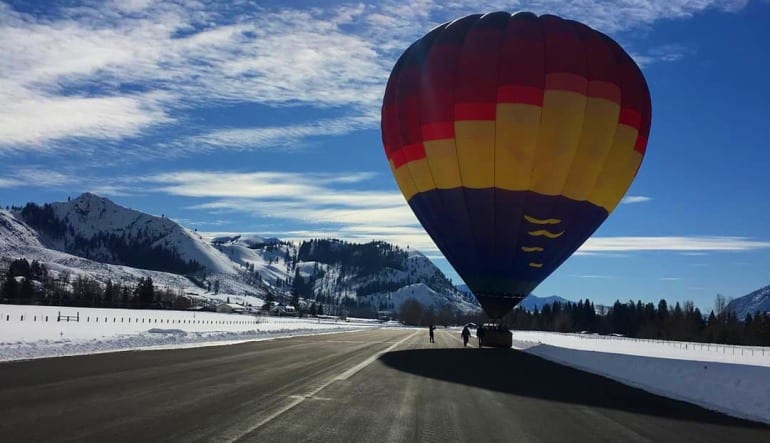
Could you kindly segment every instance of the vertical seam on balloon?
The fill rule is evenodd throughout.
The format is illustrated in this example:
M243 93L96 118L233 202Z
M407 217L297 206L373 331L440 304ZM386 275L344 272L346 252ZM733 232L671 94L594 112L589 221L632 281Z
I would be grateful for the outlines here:
M583 74L586 81L586 86L585 103L583 108L581 128L574 154L570 160L565 179L561 187L559 194L562 198L567 198L564 194L565 189L580 148L580 142L582 138L586 120L586 115L589 102L588 88L590 80L588 74L588 66L590 62L590 57L587 57L587 49L583 41L580 36L581 30L575 23L567 20L563 20L570 28L575 35L578 42L581 46L584 57L584 70ZM551 260L544 261L545 269L550 269L555 270L557 264L567 259L574 251L568 254L564 253L553 255ZM574 211L570 211L566 216L560 218L567 220L567 223L571 223ZM549 207L554 208L555 204L554 202Z
M468 199L466 193L466 189L459 157L459 151L457 143L457 137L455 133L454 143L455 153L460 181L460 189L464 204L463 206L466 213L467 218L471 244L471 248L478 259L478 243L471 214L468 207ZM457 75L455 76L451 90L452 96L451 104L452 102L453 124L456 124L456 117L454 109L456 102ZM462 41L459 45L459 49L458 56L456 60L457 65L459 65L464 47L467 38L467 34L475 23L469 26L462 37ZM459 72L458 66L455 66L455 72ZM471 290L476 296L476 292L471 288ZM480 19L476 17L476 22Z
M492 231L493 256L492 258L495 266L504 271L505 267L498 259L505 255L499 253L500 248L506 247L509 245L498 245L498 231L497 202L497 194L499 190L497 187L496 178L497 160L496 156L497 146L498 111L497 100L497 91L500 85L501 80L502 60L502 48L505 41L507 29L511 22L512 15L508 13L508 18L506 21L505 26L500 33L499 38L497 52L497 64L496 81L494 82L495 92L495 113L494 128L493 132L494 136L492 150L492 223L493 227ZM514 243L512 250L516 251ZM496 280L495 289L498 283Z
M400 97L398 92L401 86L401 76L404 71L403 67L402 69L398 74L398 79L396 79L394 86L396 89L394 96L393 105L396 106L396 111L394 114L396 117L395 121L398 129L399 141L402 144L404 139L402 123L399 110L401 107ZM408 164L407 162L399 167L406 167L408 172L408 179L411 180L413 186L416 192L407 200L407 204L414 213L414 209L410 203L420 192L417 190L417 186ZM419 216L415 213L418 220L422 224ZM403 149L402 145L401 149Z
M418 92L417 96L418 120L419 127L422 128L422 111L421 113L422 103L421 97L422 89L422 80L423 70L427 62L427 56L430 49L433 45L438 37L437 35L432 42L430 47L424 49L424 58L420 67L420 72L418 76ZM433 185L433 189L424 192L435 192L443 202L443 196L437 186L428 154L426 150L424 159ZM437 241L428 233L429 236L439 250L445 255L453 256L451 248L446 248L450 253L444 252L439 245L444 244L445 240L437 231L435 236L441 240ZM415 189L417 182L414 177L411 167L409 167L409 174L415 184ZM431 211L429 218L435 221L435 213ZM425 150L425 141L421 134L420 139ZM434 223L434 229L439 223ZM418 191L417 194L422 194L422 191ZM423 42L425 41L423 37ZM448 259L449 257L444 257Z
M527 186L524 191L522 197L522 217L534 192L532 188L532 179L534 174L534 170L537 163L537 155L539 148L539 142L545 105L545 95L546 87L545 80L547 64L546 59L547 48L546 41L546 36L544 28L542 24L542 17L536 17L535 20L540 34L542 45L542 59L543 67L542 71L543 77L543 103L541 104L537 130L537 134L534 145L532 162L527 182ZM515 237L515 241L514 248L519 246L519 240L526 228L525 224L520 219ZM527 278L521 280L528 281L536 281L537 279ZM541 283L541 281L537 281L534 287L530 289L530 293L535 287ZM530 294L520 294L524 297Z
M589 197L593 192L600 176L602 172L605 168L612 152L614 144L614 140L619 124L620 113L619 113L617 122L613 127L612 139L610 148L604 160L595 180L588 193ZM560 256L558 261L553 262L558 266L569 258L572 254L562 253ZM599 227L602 223L597 223L595 227L587 233L583 242L585 242ZM622 101L623 91L622 84L618 85L619 93L619 107L622 111ZM610 213L606 208L596 205L587 198L586 202L604 210L608 214L603 218L606 220ZM618 73L621 72L617 69L619 64L616 63L615 69L616 76L615 81L619 80ZM615 55L613 49L613 61L616 60ZM627 59L631 59L627 54L623 54Z

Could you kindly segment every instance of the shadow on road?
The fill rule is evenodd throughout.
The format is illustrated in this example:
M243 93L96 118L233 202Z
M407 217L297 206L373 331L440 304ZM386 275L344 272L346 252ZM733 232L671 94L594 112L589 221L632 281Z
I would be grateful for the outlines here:
M704 409L688 403L659 396L616 382L606 378L554 363L541 358L511 349L424 349L388 352L379 359L388 366L401 371L426 377L516 395L552 401L619 410L640 414L729 426L770 430L767 425L731 417Z

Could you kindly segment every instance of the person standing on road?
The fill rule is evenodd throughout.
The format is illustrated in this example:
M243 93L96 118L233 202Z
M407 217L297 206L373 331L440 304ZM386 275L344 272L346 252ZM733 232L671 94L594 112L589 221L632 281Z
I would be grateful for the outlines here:
M482 346L483 339L486 332L484 327L483 326L479 326L477 329L477 336L479 344L479 348L483 347Z
M467 325L463 328L463 329L461 333L462 339L463 339L464 347L467 346L469 339L469 338L471 334L469 329Z
M430 343L435 343L434 337L434 333L435 327L432 323L429 327L429 335Z

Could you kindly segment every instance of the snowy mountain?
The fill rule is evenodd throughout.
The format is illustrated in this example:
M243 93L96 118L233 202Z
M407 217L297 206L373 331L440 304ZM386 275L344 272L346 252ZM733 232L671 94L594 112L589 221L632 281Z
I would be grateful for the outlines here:
M570 301L559 296L539 297L532 294L523 299L517 306L532 312L535 309L542 310L543 305L555 303L553 302L566 303ZM457 289L465 294L469 297L473 297L472 291L464 284L457 286Z
M125 265L181 274L212 273L236 274L233 264L193 232L167 218L153 216L117 205L109 200L90 193L85 193L73 200L40 206L30 203L18 212L19 218L38 232L40 240L46 247L104 263Z
M539 297L534 295L530 295L523 300L518 306L529 311L534 311L535 309L542 310L543 306L557 302L564 304L570 302L570 301L559 296Z
M474 301L458 291L432 262L419 252L399 248L384 242L354 244L331 239L288 242L251 234L216 235L194 232L163 216L158 217L120 206L105 198L87 193L69 201L39 205L31 203L11 211L0 211L0 266L20 257L39 261L56 274L66 277L85 274L103 285L109 281L130 284L141 278L151 277L156 285L196 297L261 305L268 292L279 301L287 301L295 293L307 301L318 302L351 314L374 314L379 310L398 310L405 299L412 298L437 309L447 306L456 311L468 312L479 309Z
M411 297L425 306L437 309L447 306L465 313L478 310L478 306L458 291L437 267L426 257L417 251L405 250L384 242L372 242L364 244L349 243L333 239L319 239L296 242L281 242L274 239L255 244L253 237L234 236L228 241L221 237L212 238L213 244L234 262L255 272L269 286L295 292L304 299L344 307L348 311L362 315L384 310L398 311L402 303Z
M753 315L757 312L763 313L770 312L770 286L767 286L750 293L746 295L733 300L727 305L726 309L735 313L739 319L744 319L748 313Z

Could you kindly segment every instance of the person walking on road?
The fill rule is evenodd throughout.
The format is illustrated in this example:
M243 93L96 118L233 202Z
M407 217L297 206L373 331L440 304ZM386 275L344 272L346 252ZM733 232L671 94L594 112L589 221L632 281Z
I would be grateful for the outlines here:
M434 333L435 327L432 323L429 327L429 335L430 343L435 343L434 337Z
M483 340L485 333L486 332L484 327L483 326L479 326L477 330L477 336L479 344L479 348L481 348L483 345Z
M467 346L469 339L469 338L471 334L469 329L467 325L463 328L463 329L461 333L462 339L463 339L464 347Z

